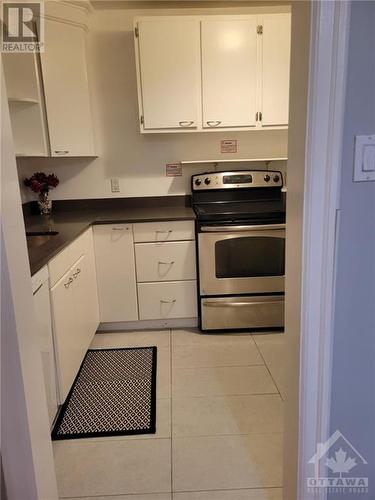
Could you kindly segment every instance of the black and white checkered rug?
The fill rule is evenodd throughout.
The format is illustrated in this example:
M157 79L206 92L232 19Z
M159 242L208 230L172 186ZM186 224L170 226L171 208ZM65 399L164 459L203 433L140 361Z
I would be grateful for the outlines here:
M52 439L57 440L91 437L155 433L156 407L156 373L157 347L138 347L132 348L89 350L86 355L70 392L60 412L52 433Z

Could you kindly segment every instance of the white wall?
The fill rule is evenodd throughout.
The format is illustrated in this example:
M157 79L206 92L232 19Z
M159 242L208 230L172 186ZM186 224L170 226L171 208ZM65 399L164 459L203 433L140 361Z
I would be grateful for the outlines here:
M17 162L21 179L38 169L54 171L63 182L51 196L56 199L145 196L189 193L190 177L193 173L204 171L207 167L184 167L183 177L169 178L165 177L165 163L191 159L232 158L287 157L287 130L245 132L181 134L161 134L143 135L139 134L134 51L133 18L142 15L249 13L269 11L281 12L291 9L286 6L249 6L252 2L243 2L244 7L232 7L229 1L226 7L214 8L215 2L210 3L213 7L168 9L164 7L158 9L140 8L142 2L135 8L129 8L130 2L98 2L91 17L92 28L88 40L89 76L90 80L98 159L94 160L80 159L22 159ZM238 139L239 149L237 154L220 154L220 139ZM113 195L110 190L110 177L119 177L121 193ZM29 194L22 187L23 201L31 199Z
M355 468L349 473L353 477L369 476L369 489L367 493L352 495L359 500L371 500L375 498L375 392L374 388L375 372L375 182L353 182L354 136L358 134L375 134L375 3L366 1L353 1L351 7L349 51L344 139L340 196L340 221L337 242L337 267L332 386L331 415L331 432L339 429L367 460L368 466ZM338 500L348 495L332 493L327 497Z

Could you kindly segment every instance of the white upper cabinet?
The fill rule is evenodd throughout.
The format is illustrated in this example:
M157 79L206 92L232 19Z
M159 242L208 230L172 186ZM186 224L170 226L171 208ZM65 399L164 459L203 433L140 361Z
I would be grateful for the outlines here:
M86 37L88 14L84 3L56 2L45 2L44 37L44 52L36 54L30 53L11 53L3 54L6 84L15 149L18 156L95 156L88 80L86 64Z
M202 78L203 128L238 127L252 127L256 125L255 116L257 111L256 107L257 63L257 16L248 17L244 19L203 20L201 24Z
M289 83L290 49L291 19L290 14L267 14L262 17L262 90L261 121L262 127L277 126L286 126L288 123L289 99Z
M86 34L84 28L56 20L45 19L45 51L41 55L41 60L46 106L51 152L51 156L94 156L94 150L92 121L86 63Z
M288 127L290 40L290 13L285 13L237 16L175 16L159 18L139 18L136 22L136 54L141 133L210 131L217 130L256 130Z
M199 116L198 111L199 105L200 61L199 21L181 18L159 19L138 20L136 30L138 37L138 49L137 53L139 86L139 99L141 110L141 121L145 130L160 129L182 129L189 128L193 129L197 127Z

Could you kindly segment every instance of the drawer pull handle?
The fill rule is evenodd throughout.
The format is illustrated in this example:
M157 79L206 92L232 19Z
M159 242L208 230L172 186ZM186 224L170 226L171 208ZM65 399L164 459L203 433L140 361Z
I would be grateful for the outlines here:
M169 238L173 231L171 230L156 230L156 242L163 242L165 241ZM160 234L165 234L165 235L164 239L159 239L158 235Z
M65 155L69 153L69 151L67 150L55 150L55 152L54 150L55 154L60 155Z
M212 121L207 121L207 125L211 127L215 127L219 126L222 122L219 120L210 120Z
M179 124L182 127L189 127L194 124L194 121L180 121Z
M160 302L164 304L171 304L175 303L177 299L170 300L168 301L161 299Z
M170 266L174 264L176 262L174 261L166 262L162 261L158 261L158 264L161 265L170 265Z
M66 289L69 288L70 284L73 282L73 278L71 276L68 281L69 282L64 283L64 285Z
M127 227L112 227L112 230L115 231L124 231L130 229Z
M75 273L73 273L74 280L76 278L81 271L80 267L79 269L78 267Z

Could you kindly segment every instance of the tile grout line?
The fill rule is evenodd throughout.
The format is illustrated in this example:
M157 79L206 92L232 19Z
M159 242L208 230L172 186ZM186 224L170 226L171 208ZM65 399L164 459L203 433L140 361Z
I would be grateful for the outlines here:
M281 396L275 383L274 383L276 390L277 391L272 392L250 393L223 393L209 394L194 396L188 396L180 397L176 396L176 399L180 399L209 398L230 397L235 396L233 397L248 396L266 396L277 395Z
M281 485L279 486L271 486L247 488L240 488L220 489L198 490L181 490L174 492L178 494L183 493L207 493L205 492L211 493L220 492L245 491L270 490L275 489L273 490L281 489L284 487Z
M217 438L228 437L259 436L282 435L285 433L281 430L279 431L273 431L251 432L234 433L212 434L198 434L200 435L195 434L179 435L175 436L175 439L180 439L203 438Z
M257 349L260 355L263 360L265 366L276 388L279 395L283 402L283 400L279 387L274 378L266 361L260 349L260 348L255 340L256 339L253 339Z
M161 495L170 494L170 492L158 492L154 493L126 493L103 495L92 495L89 497L85 496L81 496L77 497L78 496L70 497L64 496L59 498L58 500L73 500L97 498L108 498L125 497L129 497L130 499L131 500L131 497L144 496L150 496Z
M175 369L178 370L190 370L218 368L243 368L259 366L263 366L265 365L264 361L263 363L244 364L238 365L224 365L198 366L194 366L190 367L186 366L176 366Z

